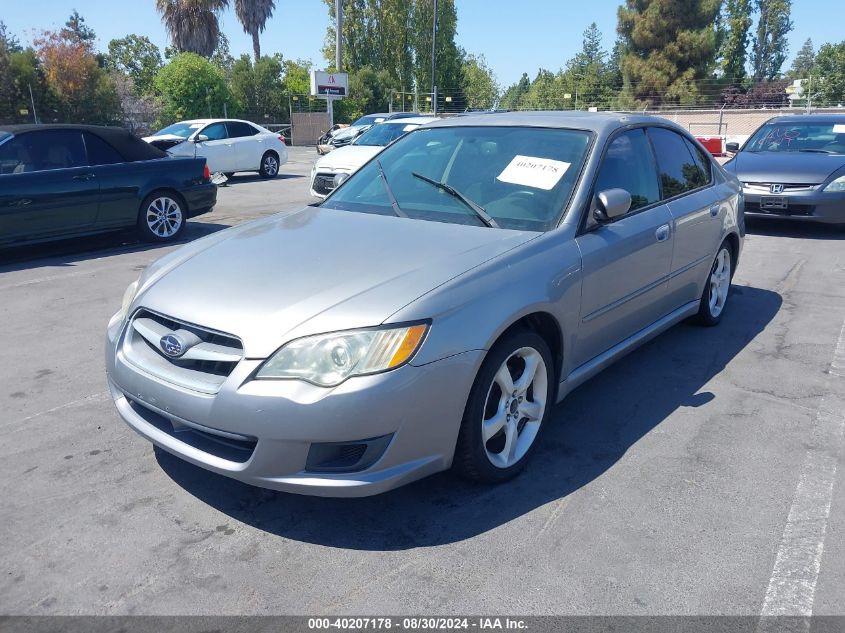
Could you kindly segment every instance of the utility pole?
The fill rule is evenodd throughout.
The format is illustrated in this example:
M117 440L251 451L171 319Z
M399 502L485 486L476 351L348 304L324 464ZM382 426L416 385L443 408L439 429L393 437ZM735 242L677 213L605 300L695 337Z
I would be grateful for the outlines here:
M437 91L435 75L436 63L436 44L437 22L437 0L433 0L433 19L432 42L431 76L431 83L432 101L433 115L436 116L437 110Z
M335 0L336 26L336 49L335 68L336 72L342 72L342 37L343 15L342 0Z

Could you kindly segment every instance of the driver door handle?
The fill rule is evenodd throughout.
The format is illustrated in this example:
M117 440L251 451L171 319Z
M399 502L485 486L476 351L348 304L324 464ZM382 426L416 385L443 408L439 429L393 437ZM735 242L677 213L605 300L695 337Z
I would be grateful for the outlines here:
M711 216L714 217L718 216L721 210L721 205L719 204L715 204L710 207L709 211Z
M655 236L658 242L666 241L669 237L671 232L669 224L665 224L659 227L658 227L655 233Z

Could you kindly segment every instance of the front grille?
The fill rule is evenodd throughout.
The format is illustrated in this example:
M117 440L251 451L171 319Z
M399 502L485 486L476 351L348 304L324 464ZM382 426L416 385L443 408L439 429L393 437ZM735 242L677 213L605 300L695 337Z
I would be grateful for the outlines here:
M771 194L771 184L782 184L784 189L781 191L785 194L812 190L819 185L810 183L794 183L790 184L782 183L771 183L749 182L744 182L744 187L750 191L756 193Z
M177 320L142 308L132 317L124 338L123 352L127 360L143 370L164 380L192 390L212 394L217 392L243 356L243 346L240 340L233 336ZM177 358L171 357L164 353L161 343L162 339L174 333L180 340L187 342L187 351Z
M334 176L333 174L328 175L324 174L316 174L314 181L314 191L322 195L327 195L335 189Z
M813 215L815 211L815 205L797 204L793 204L790 202L788 207L784 209L763 208L759 203L746 201L745 204L745 211L748 213L753 213L771 215L804 217Z
M250 459L257 444L257 439L249 436L238 436L228 433L222 435L217 431L196 425L188 425L172 421L158 412L132 399L127 395L127 401L132 409L147 422L159 430L182 442L199 450L222 459L238 463L244 463Z

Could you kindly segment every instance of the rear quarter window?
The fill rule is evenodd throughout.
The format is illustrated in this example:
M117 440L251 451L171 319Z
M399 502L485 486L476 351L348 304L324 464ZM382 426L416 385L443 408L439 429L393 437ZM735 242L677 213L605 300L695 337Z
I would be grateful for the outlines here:
M111 145L99 137L89 132L83 132L86 147L89 165L96 166L114 164L125 162L124 157Z

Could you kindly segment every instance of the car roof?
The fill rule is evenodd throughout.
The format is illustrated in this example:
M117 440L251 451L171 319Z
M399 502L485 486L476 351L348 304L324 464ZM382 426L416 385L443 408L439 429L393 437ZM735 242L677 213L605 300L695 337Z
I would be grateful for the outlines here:
M148 160L166 157L166 153L141 140L126 128L88 125L60 124L24 124L16 125L0 126L0 131L8 132L14 136L35 131L63 130L80 131L86 131L106 141L113 147L128 161Z
M832 122L837 123L845 123L845 114L805 114L803 115L786 115L774 117L765 122L766 124L773 123L828 123Z
M574 111L523 111L470 114L458 117L445 118L432 123L427 127L480 126L523 127L538 127L568 129L579 129L597 132L606 132L622 126L636 124L655 124L682 129L665 118L646 115L610 112L586 112Z
M417 116L413 117L395 118L385 120L377 125L409 125L416 124L421 125L433 122L439 120L439 117L423 116Z

